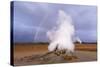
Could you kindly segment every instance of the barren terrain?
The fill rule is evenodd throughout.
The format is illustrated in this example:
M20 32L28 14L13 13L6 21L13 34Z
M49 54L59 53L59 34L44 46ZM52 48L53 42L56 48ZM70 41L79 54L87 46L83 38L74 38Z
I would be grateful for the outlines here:
M42 55L48 52L48 48L47 50L48 44L46 43L16 43L14 46L14 63L15 67L17 64L17 66L22 65L20 66L27 65L32 65L43 64L47 64L60 63L79 62L92 61L96 61L97 59L97 45L95 44L76 44L75 50L75 54L77 58L75 59L69 60L62 58L64 57L58 56L57 56L53 54L48 55L43 58L39 57Z

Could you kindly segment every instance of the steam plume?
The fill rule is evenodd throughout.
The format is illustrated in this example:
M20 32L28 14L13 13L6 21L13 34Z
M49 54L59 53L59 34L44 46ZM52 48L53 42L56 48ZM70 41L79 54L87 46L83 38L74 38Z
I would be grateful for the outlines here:
M74 46L73 39L74 34L75 36L75 31L71 16L65 13L64 11L60 10L59 9L58 15L58 19L56 23L56 26L52 28L52 29L47 32L47 36L50 41L48 48L49 51L54 51L55 49L60 50L66 50L66 52L74 52L75 44Z

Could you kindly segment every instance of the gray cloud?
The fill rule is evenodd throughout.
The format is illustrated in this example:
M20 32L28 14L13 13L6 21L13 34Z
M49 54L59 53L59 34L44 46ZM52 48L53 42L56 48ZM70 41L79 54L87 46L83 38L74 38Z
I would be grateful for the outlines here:
M96 32L97 22L97 7L95 6L75 5L59 4L42 3L26 2L21 2L15 1L13 6L14 8L14 23L13 21L14 25L14 42L44 42L48 41L46 37L46 31L50 29L54 26L55 26L55 22L57 21L58 14L58 10L64 10L64 11L72 16L73 22L75 26L76 30L76 33L83 41L88 42L94 42L96 41L96 37L97 31ZM37 37L34 41L34 39L36 32L39 28L40 29L38 33Z

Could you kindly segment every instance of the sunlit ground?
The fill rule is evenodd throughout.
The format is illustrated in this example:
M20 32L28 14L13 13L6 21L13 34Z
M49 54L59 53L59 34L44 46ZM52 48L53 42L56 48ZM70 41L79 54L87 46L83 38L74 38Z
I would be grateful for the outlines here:
M67 60L61 57L62 56L57 56L53 54L51 54L45 57L47 59L44 60L40 58L36 59L33 58L35 58L46 53L47 51L48 53L48 48L47 50L48 44L46 43L16 43L14 47L14 65L30 65L45 64L49 64L58 63L62 63L77 62L83 62L92 61L96 61L97 59L97 45L95 44L83 44L79 45L81 44L76 44L76 47L75 54L77 57L77 59L69 60Z

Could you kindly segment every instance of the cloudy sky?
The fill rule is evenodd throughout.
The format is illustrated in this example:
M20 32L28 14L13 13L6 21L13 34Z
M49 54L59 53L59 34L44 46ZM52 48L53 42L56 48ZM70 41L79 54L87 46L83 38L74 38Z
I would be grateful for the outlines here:
M15 4L10 6L14 8L13 12L14 12L13 20L13 24L14 28L13 27L14 33L13 31L14 37L14 42L47 42L48 40L46 36L46 32L54 26L55 26L56 20L57 22L58 12L60 10L62 10L71 15L72 19L73 19L73 23L75 26L76 32L75 32L78 37L84 42L96 42L97 38L97 30L96 32L97 24L97 7L95 6L78 5L64 4L42 3L30 2L26 2L16 1L13 3Z

